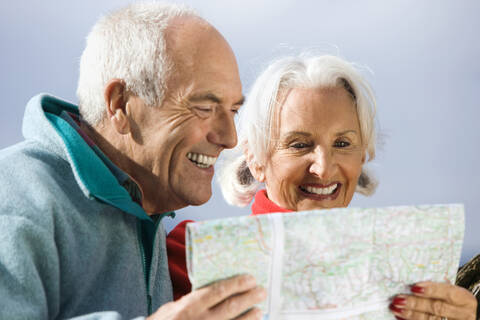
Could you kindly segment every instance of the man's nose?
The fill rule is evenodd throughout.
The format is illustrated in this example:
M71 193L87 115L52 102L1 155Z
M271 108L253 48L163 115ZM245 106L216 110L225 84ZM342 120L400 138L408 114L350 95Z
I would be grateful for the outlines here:
M336 168L335 159L331 151L327 148L321 146L317 146L314 150L313 159L311 164L309 168L309 172L323 180L327 180L331 178L335 173Z
M228 111L222 111L217 113L215 117L212 121L212 126L210 131L207 136L208 141L212 143L220 146L226 149L230 149L236 146L237 142L237 136L235 124L233 115L228 114Z

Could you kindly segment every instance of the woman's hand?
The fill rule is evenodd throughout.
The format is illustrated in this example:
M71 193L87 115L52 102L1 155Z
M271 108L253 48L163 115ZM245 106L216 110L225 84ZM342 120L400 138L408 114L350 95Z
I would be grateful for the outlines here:
M457 319L476 320L477 301L473 294L464 288L447 283L429 282L419 282L411 287L412 295L399 295L394 298L390 307L397 319L418 319L422 320L445 319L452 320Z

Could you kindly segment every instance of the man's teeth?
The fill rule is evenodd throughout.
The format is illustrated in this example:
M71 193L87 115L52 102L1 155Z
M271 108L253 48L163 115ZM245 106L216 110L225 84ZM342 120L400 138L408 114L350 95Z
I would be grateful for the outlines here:
M202 154L189 152L188 154L187 152L187 158L201 168L207 168L214 164L216 162L217 158L218 157L212 157Z
M317 188L309 186L301 187L304 190L308 192L313 194L324 195L329 195L333 193L336 188L337 188L338 184L335 184L331 186L326 188Z

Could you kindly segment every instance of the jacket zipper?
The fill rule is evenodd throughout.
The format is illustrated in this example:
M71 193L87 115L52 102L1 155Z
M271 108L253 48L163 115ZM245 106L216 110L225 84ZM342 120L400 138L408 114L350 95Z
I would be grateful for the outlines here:
M142 232L141 221L137 219L137 238L139 243L141 256L142 260L143 271L146 288L147 308L148 316L149 314L150 316L152 307L151 306L151 298L150 294L148 277L147 277L149 270L147 270L146 261L145 251L142 239Z
M147 309L148 315L152 315L152 298L150 292L149 279L150 273L153 257L153 252L156 236L158 225L160 220L157 221L154 226L154 233L152 241L152 251L151 256L150 267L147 271L147 264L146 259L145 250L142 239L142 230L141 221L137 219L137 239L139 242L143 268L144 278L146 286Z

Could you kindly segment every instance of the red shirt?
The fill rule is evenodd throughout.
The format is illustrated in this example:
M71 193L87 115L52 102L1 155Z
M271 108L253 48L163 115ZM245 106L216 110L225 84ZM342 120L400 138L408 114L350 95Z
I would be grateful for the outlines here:
M178 224L167 236L166 242L167 250L169 271L172 282L174 300L177 300L191 291L191 284L189 280L186 266L185 239L186 224L194 221L190 220L185 220ZM280 207L268 199L266 192L266 190L261 190L256 193L251 209L253 215L265 214L277 212L290 212L292 211Z

